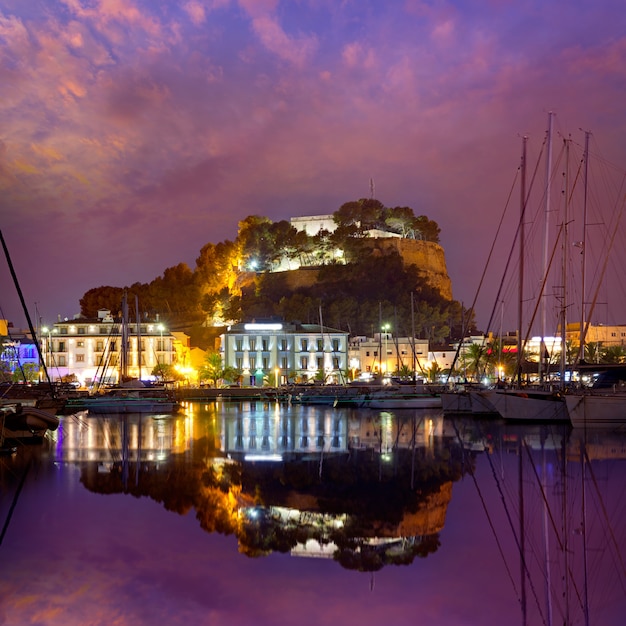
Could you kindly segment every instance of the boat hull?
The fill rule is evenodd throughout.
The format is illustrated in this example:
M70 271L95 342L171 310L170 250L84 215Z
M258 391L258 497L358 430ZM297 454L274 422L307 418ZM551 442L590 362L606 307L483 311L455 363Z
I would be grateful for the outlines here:
M490 400L491 392L484 390L464 390L460 391L443 392L441 395L443 414L460 415L489 415L500 416Z
M365 406L374 409L420 409L441 408L443 403L440 395L414 395L408 394L404 395L384 394L384 393L376 396L372 396L366 401Z
M507 421L522 422L568 422L570 419L564 397L562 395L547 391L495 390L488 398L500 416Z
M590 428L613 429L626 428L626 393L618 393L616 394L570 394L565 397L571 422L574 428Z
M92 398L83 400L80 408L88 410L90 414L132 413L152 413L156 414L173 413L177 405L172 401L157 401L149 399L139 398Z

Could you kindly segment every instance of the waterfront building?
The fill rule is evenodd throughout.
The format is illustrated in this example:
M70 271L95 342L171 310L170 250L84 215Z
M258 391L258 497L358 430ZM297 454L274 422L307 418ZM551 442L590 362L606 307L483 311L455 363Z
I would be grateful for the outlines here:
M357 336L351 338L349 346L349 363L353 377L358 372L366 374L391 374L408 368L412 373L414 362L417 373L430 369L429 340L404 337L396 337L390 332L375 333L373 337Z
M585 340L586 344L597 344L605 348L615 346L619 346L626 347L626 325L617 325L589 324L586 333ZM578 346L580 341L580 322L573 322L566 325L566 340L571 341L573 345Z
M315 380L338 383L345 382L345 377L348 367L348 333L314 324L268 320L234 324L221 336L222 359L225 366L234 368L242 372L244 385L261 385L265 383L274 386L296 381L307 382Z
M86 387L99 384L119 384L123 353L122 320L113 317L108 309L99 310L97 318L77 318L69 320L60 320L48 327L41 327L41 339L42 351L51 381L67 381L72 379ZM189 350L187 336L182 333L174 335L158 320L140 322L138 330L136 322L128 325L128 343L126 368L128 377L146 381L154 379L152 373L157 365L174 366L182 361Z

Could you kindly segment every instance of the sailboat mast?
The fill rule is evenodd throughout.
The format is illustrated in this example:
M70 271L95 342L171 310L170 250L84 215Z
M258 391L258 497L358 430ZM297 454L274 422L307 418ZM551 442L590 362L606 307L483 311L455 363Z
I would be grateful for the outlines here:
M570 147L571 139L565 139L566 153L565 190L565 197L562 236L562 293L561 320L561 347L560 370L560 388L565 389L565 373L567 365L566 335L567 317L567 274L568 252L569 239L568 234L569 230L568 226L569 212L569 165Z
M518 320L517 343L517 377L518 387L521 383L522 375L523 346L522 341L523 315L524 285L524 259L525 237L526 186L527 135L522 138L521 174L520 211L519 236L519 247L520 255L519 266L518 295Z
M141 380L141 359L142 355L141 346L141 329L139 309L138 299L138 295L136 293L135 298L135 308L136 322L137 344L137 356L138 376L138 380L142 381Z
M124 292L122 303L121 343L120 348L120 382L125 382L128 377L128 305L126 292Z
M590 132L586 130L585 135L584 162L584 186L583 209L583 231L581 243L582 266L581 277L581 314L579 344L579 350L577 362L581 362L584 358L586 314L586 242L587 220L588 179L589 147L589 142Z
M44 372L53 397L56 395L44 360L38 335L36 333L27 307L24 298L10 255L1 230L0 231L0 240L4 251L8 266L11 275L25 316L33 339L37 350L40 364Z
M547 146L546 169L545 182L544 237L543 258L543 284L545 285L546 274L549 260L550 216L550 191L551 185L552 151L553 111L548 113ZM545 340L547 323L547 309L545 295L543 288L540 294L541 302L541 334L540 341L539 374L540 380L543 381L544 373L544 356L546 352Z

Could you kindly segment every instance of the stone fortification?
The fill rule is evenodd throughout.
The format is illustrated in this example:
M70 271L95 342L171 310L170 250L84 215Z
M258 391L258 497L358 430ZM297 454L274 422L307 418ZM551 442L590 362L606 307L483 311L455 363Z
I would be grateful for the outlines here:
M365 239L365 244L371 251L373 255L381 256L395 252L399 253L406 265L415 265L418 269L420 276L432 287L438 290L445 299L452 300L452 284L447 272L444 250L438 243L409 239L389 238ZM298 269L282 272L286 279L289 287L293 290L314 285L317 281L319 270L314 267L302 267ZM242 276L239 281L240 288L249 282L250 276L246 279Z
M396 251L402 258L405 265L414 265L418 268L420 275L432 287L438 290L445 299L452 300L452 286L447 270L444 249L437 243L419 240L399 238L378 238L364 240L365 245L371 249L372 254L382 256Z
M393 238L374 238L363 240L374 256L382 256L396 252L400 255L406 265L415 265L418 269L420 275L430 286L439 291L443 298L452 300L452 284L447 272L444 250L439 244L420 240ZM297 269L279 272L286 280L288 287L294 291L299 288L312 286L317 283L319 271L318 267L301 267ZM251 287L254 281L255 272L240 272L236 282L236 288L240 290Z

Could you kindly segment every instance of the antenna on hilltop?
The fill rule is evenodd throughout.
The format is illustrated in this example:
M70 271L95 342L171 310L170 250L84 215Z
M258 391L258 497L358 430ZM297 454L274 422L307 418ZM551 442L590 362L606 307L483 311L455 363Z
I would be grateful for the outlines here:
M372 199L373 200L375 196L375 188L373 178L370 178L370 199Z

